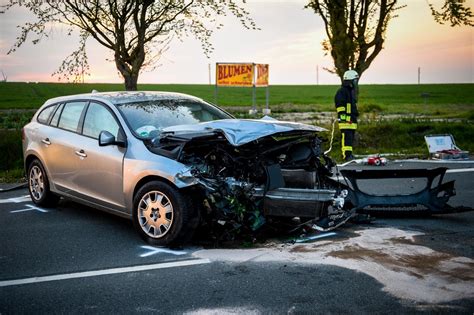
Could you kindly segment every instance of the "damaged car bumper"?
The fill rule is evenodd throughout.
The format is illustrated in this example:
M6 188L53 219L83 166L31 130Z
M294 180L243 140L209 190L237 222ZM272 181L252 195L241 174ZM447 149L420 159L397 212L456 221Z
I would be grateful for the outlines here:
M443 182L447 168L440 167L433 169L416 169L394 170L341 170L341 174L350 182L351 187L345 186L349 193L347 198L357 211L361 212L382 211L428 211L432 213L444 213L449 212L446 206L449 199L456 194L454 186L455 181ZM425 181L425 186L413 193L381 194L373 194L362 191L359 185L359 181L364 180L379 181L384 179L393 179L408 180L421 179ZM439 180L435 181L436 177Z

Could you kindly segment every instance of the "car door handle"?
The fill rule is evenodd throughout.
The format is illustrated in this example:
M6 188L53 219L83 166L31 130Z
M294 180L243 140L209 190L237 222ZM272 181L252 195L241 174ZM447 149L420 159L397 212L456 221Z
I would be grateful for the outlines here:
M51 145L51 143L49 139L50 138L46 138L42 140L41 141L41 142L47 145Z
M83 151L85 150L81 150L79 151L75 151L75 154L83 158L87 157L87 154Z

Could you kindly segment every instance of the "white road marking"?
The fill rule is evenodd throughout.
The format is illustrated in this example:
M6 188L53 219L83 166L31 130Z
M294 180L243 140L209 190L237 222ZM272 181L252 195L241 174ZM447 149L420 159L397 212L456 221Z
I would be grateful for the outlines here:
M455 173L470 172L474 172L474 168L466 168L462 169L449 169L445 172L448 173Z
M44 213L50 212L48 210L44 209L31 205L26 204L28 205L26 205L28 208L17 210L10 211L10 213L17 213L29 211L34 211L34 210Z
M157 254L162 253L164 253L176 255L184 255L188 253L184 251L176 251L164 248L159 248L145 245L140 247L149 251L139 256L142 257L146 257Z
M31 201L31 199L29 195L25 195L25 196L18 197L16 198L0 199L0 203L19 203Z
M14 286L19 285L37 283L73 279L91 277L106 275L126 273L160 269L198 265L203 264L207 264L211 262L209 259L193 259L191 260L179 261L146 265L127 267L106 269L100 270L55 275L12 280L0 281L0 287Z

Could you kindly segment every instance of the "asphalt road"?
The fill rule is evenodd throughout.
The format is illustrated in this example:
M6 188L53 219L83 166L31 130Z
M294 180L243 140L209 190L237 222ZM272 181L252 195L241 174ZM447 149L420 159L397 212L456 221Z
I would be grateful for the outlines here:
M24 189L0 193L0 314L35 313L192 313L200 314L335 313L404 313L423 312L473 314L474 307L474 212L468 212L427 217L379 218L372 224L364 225L347 224L333 234L311 243L292 244L272 241L259 248L247 249L206 249L190 247L175 251L163 248L148 247L137 235L129 221L72 202L62 201L56 209L34 208ZM452 171L447 174L446 180L455 179L457 194L449 204L474 208L474 164L447 164ZM434 166L400 162L386 166L398 168ZM383 185L377 184L372 188L384 190ZM396 187L406 187L407 183L396 183Z

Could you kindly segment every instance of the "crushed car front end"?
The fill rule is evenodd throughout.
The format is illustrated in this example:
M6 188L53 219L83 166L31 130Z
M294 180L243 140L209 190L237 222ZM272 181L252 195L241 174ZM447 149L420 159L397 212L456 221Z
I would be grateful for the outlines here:
M176 174L177 179L197 186L200 193L196 194L203 216L219 222L221 225L245 226L255 230L262 226L268 217L299 217L321 223L319 227L325 230L334 228L347 220L351 212L343 209L346 192L335 189L327 183L326 178L331 176L332 162L322 151L319 133L326 130L319 127L295 123L282 122L267 118L259 120L228 119L197 124L175 126L164 128L158 136L145 142L151 152L170 158L187 166L186 171ZM335 215L341 219L334 220Z

